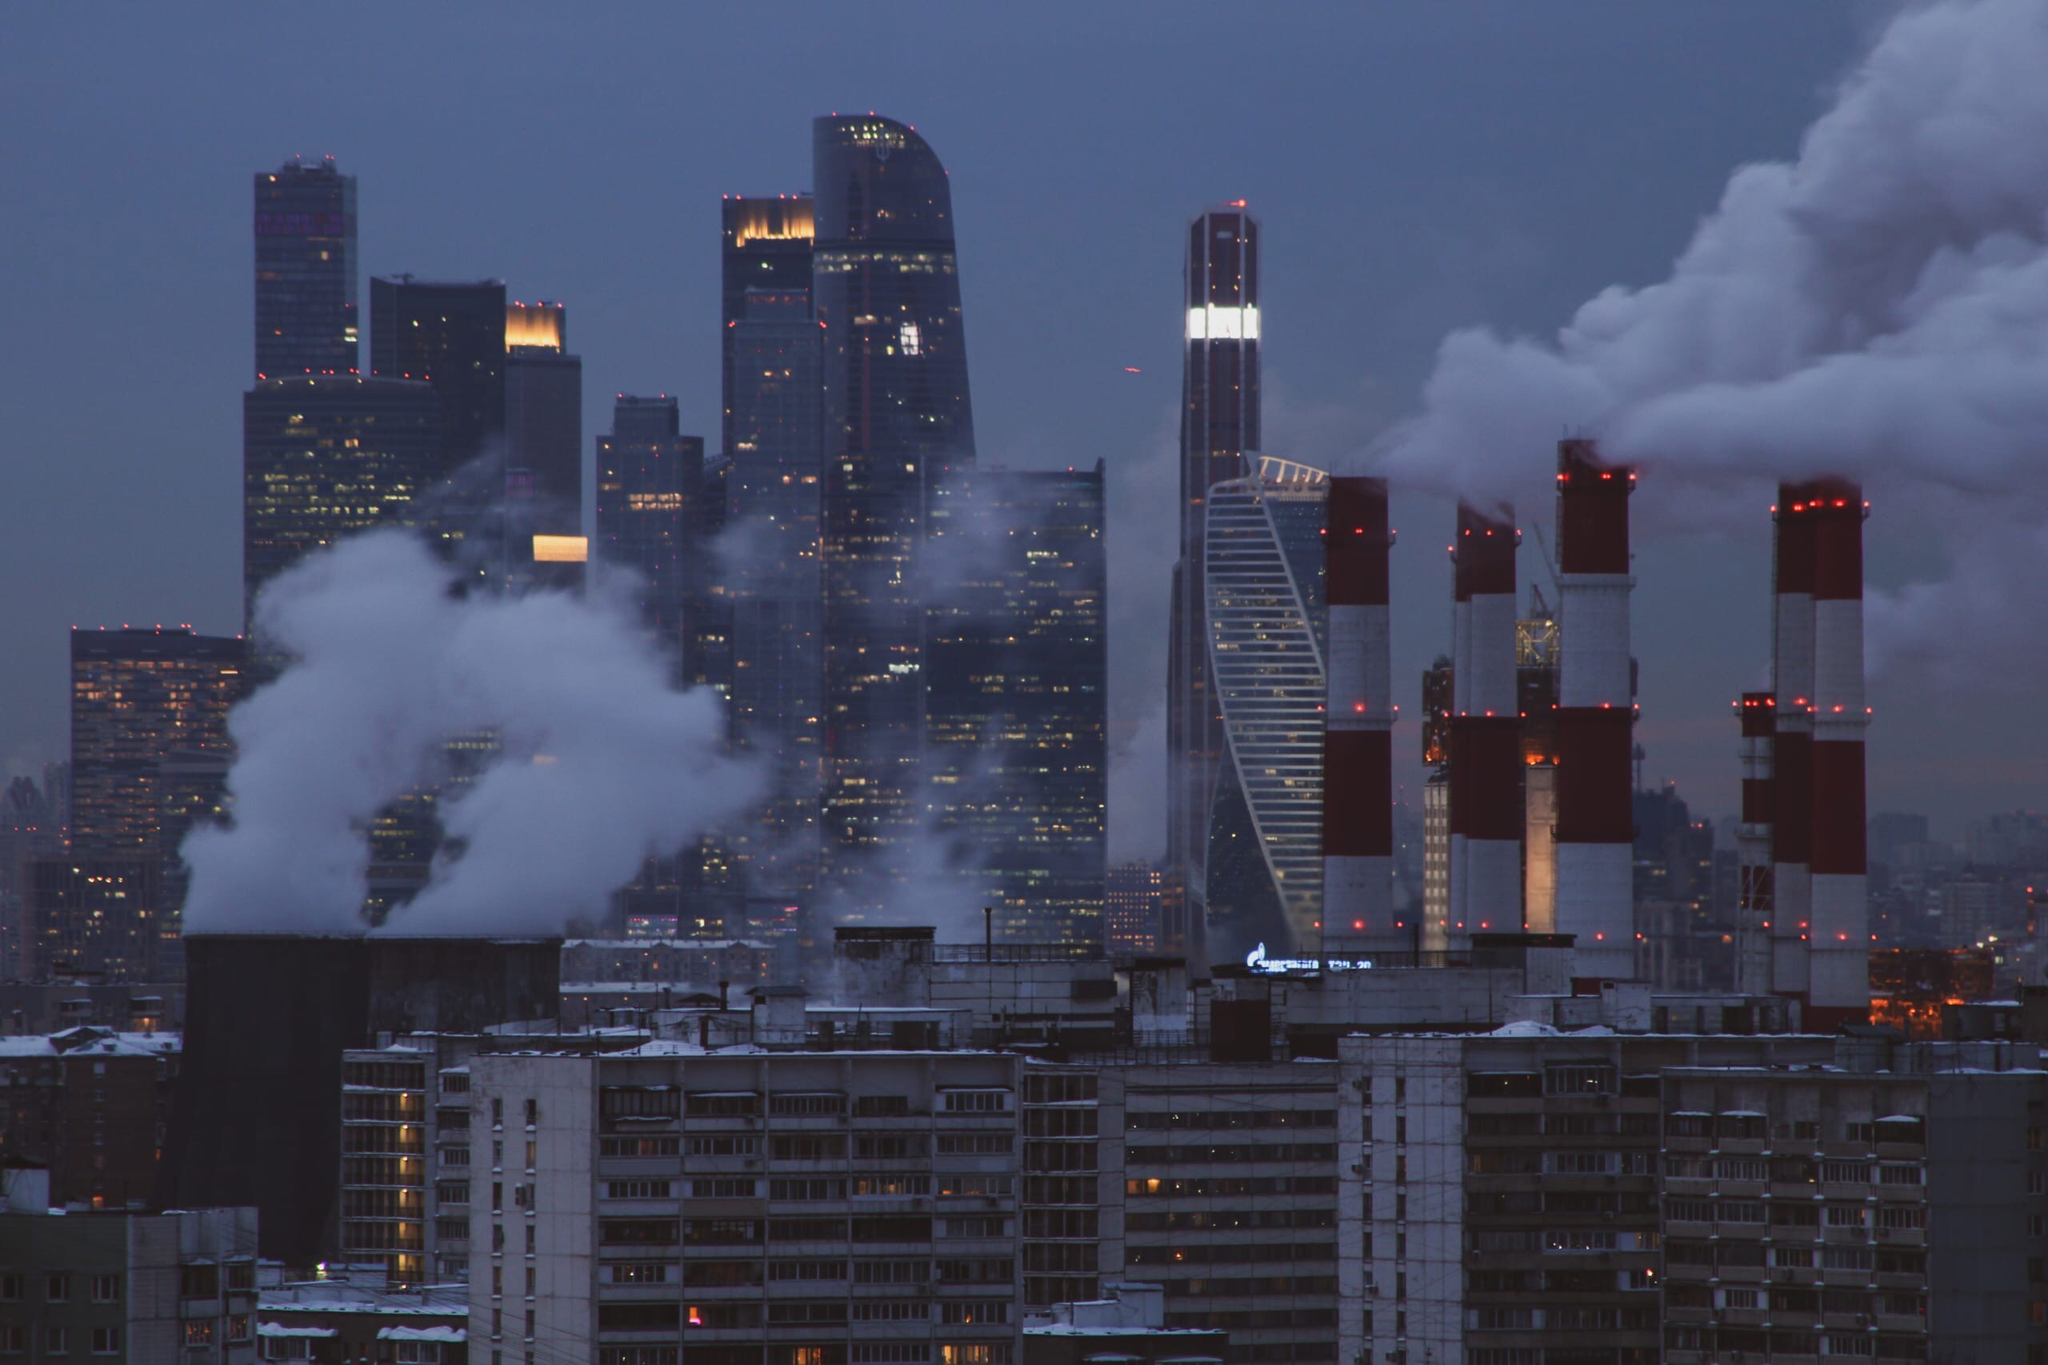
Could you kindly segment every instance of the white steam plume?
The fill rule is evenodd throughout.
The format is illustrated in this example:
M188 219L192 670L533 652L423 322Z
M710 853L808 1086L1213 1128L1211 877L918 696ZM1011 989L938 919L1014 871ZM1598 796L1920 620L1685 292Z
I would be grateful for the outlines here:
M2048 9L2040 0L1944 0L1901 11L1803 139L1797 161L1740 168L1665 281L1637 290L1613 286L1586 303L1551 343L1462 330L1443 342L1420 416L1393 432L1376 450L1383 473L1459 493L1523 493L1547 480L1552 446L1565 423L1599 437L1608 453L1657 469L1661 484L1836 472L1895 487L1916 483L2007 496L2005 511L2037 519L2048 502L2048 464L2039 458L2048 412Z
M466 792L442 799L440 820L464 852L436 866L431 881L386 927L401 934L558 932L571 916L597 912L648 856L664 855L752 799L757 774L722 757L723 703L707 691L671 691L667 668L617 594L453 598L450 574L408 533L379 530L343 542L282 573L257 601L257 630L295 662L230 718L239 756L229 776L233 824L195 829L182 849L193 874L184 921L194 931L361 932L367 851L364 831L374 814L416 782L433 777L450 736L491 729L503 747Z

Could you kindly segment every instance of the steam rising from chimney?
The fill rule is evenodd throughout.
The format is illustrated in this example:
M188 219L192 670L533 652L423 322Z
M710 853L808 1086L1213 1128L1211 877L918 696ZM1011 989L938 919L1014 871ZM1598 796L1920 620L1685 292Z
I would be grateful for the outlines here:
M1910 481L1977 492L2024 485L2024 513L2037 521L2048 497L2039 448L2048 417L2048 151L2048 9L2036 0L1950 0L1905 9L1805 135L1796 162L1747 165L1736 172L1666 280L1637 290L1614 285L1586 303L1550 343L1464 329L1443 342L1421 414L1381 443L1378 473L1472 497L1525 495L1546 477L1543 459L1562 424L1585 424L1609 459L1656 469L1659 488L1683 479L1832 473L1868 481Z
M758 774L721 757L725 721L721 699L703 689L679 694L669 687L667 664L644 638L629 603L617 594L455 598L449 573L409 534L382 530L350 539L305 560L277 578L256 604L256 629L296 661L230 717L239 756L229 776L233 825L195 828L182 849L193 874L184 920L188 931L363 932L367 824L394 796L436 776L449 737L489 729L502 749L466 790L443 797L438 815L461 855L437 866L425 890L391 917L389 930L409 934L556 932L573 916L598 912L647 857L665 855L749 802Z

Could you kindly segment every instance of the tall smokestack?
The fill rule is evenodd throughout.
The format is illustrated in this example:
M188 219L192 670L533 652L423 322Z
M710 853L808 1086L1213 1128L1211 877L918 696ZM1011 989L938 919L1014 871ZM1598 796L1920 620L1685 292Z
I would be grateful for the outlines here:
M1868 720L1864 686L1862 525L1867 509L1858 484L1828 478L1811 486L1809 515L1813 526L1813 705L1812 709L1808 1027L1824 1029L1867 1021L1869 1008L1864 743Z
M1774 695L1776 700L1772 763L1776 795L1772 833L1771 989L1774 994L1804 997L1809 985L1807 941L1811 906L1812 754L1814 670L1814 530L1810 486L1800 483L1781 483L1775 517L1774 582Z
M1575 975L1586 979L1630 979L1636 975L1633 900L1632 742L1633 698L1629 611L1631 587L1628 505L1636 477L1632 468L1603 464L1590 440L1564 440L1558 447L1558 512L1561 660L1559 680L1557 799L1557 932L1575 935Z
M1738 890L1736 984L1739 991L1749 994L1769 994L1772 989L1772 844L1776 790L1773 774L1773 740L1776 716L1775 699L1771 692L1744 692L1736 706L1741 736L1741 812L1737 835Z
M1394 721L1389 644L1389 550L1392 543L1384 479L1334 476L1329 482L1325 535L1325 588L1328 613L1323 788L1324 895L1322 944L1354 951L1386 952L1408 948L1408 935L1394 924L1392 895L1391 728Z
M1452 921L1450 932L1454 946L1475 930L1518 932L1522 926L1522 890L1519 728L1515 645L1516 611L1515 551L1518 543L1512 508L1503 505L1491 514L1461 503L1454 546L1456 597L1464 611L1458 639L1465 653L1454 674L1455 714L1452 721L1452 801L1454 822L1462 815L1464 850L1459 858L1456 822L1453 826Z

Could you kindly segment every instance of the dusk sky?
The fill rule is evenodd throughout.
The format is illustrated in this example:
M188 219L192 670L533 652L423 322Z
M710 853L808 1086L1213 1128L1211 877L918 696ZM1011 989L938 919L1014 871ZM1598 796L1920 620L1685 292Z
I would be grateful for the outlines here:
M1351 6L1208 4L977 6L674 6L22 7L11 14L0 66L8 346L0 374L0 576L8 585L0 682L0 764L19 772L66 753L66 629L178 621L232 634L240 614L240 395L251 379L251 176L296 155L331 155L358 181L362 272L506 281L510 298L562 300L584 368L586 451L618 392L680 394L685 429L717 438L718 195L808 189L812 115L870 109L913 123L947 164L952 184L980 460L1020 467L1108 462L1115 716L1126 752L1112 796L1115 855L1159 852L1158 729L1144 721L1163 699L1184 222L1208 203L1244 197L1263 225L1268 451L1349 468L1374 434L1412 409L1445 332L1471 323L1547 336L1602 287L1660 279L1739 164L1788 157L1889 9L1853 4L1504 2ZM1738 778L1731 698L1763 676L1768 626L1767 497L1747 526L1639 543L1635 620L1647 779L1672 778L1702 814L1730 812ZM1921 809L1953 836L1964 819L2038 800L2048 726L2011 722L2010 675L1945 686L1904 671L1873 680L1870 809ZM1407 718L1418 710L1419 672L1449 642L1448 503L1396 492L1395 672ZM1878 504L1868 530L1872 583L1893 587L1945 569L1908 507ZM1688 514L1644 482L1645 522L1671 528ZM1396 729L1397 782L1417 781L1415 727ZM1523 582L1541 573L1533 536L1522 551ZM1523 508L1523 524L1548 527L1550 508Z

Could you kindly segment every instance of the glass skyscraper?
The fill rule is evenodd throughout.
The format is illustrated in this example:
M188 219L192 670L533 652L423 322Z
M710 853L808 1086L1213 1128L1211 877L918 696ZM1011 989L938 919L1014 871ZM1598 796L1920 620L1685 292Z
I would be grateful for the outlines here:
M1275 956L1313 944L1318 938L1323 883L1322 800L1327 626L1322 542L1329 480L1323 470L1262 456L1256 473L1212 486L1206 503L1205 568L1208 663L1226 739L1209 813L1206 901L1208 942L1217 960L1231 961L1263 942Z
M1170 611L1167 716L1167 870L1185 897L1191 955L1204 952L1196 938L1207 912L1212 811L1224 762L1225 733L1209 670L1208 592L1205 581L1206 498L1211 487L1252 474L1245 455L1260 449L1260 325L1257 223L1239 201L1206 211L1189 225L1184 282L1184 350L1180 496L1180 558L1174 569Z
M750 899L795 906L809 901L817 877L819 776L822 723L822 607L819 547L823 330L813 317L807 279L804 287L748 288L741 297L742 313L724 330L729 373L726 562L722 567L732 612L732 716L735 747L767 758L774 771L769 792L755 820L735 831L734 854L744 868Z
M905 883L922 810L923 617L917 568L931 490L952 468L972 464L974 443L950 193L945 169L926 142L908 125L871 115L834 115L814 120L814 305L823 336L822 360L824 481L821 508L821 569L824 606L822 880L842 918L859 918L888 904Z
M271 578L310 551L355 531L383 525L415 526L419 500L440 467L442 449L441 405L430 385L415 381L348 376L322 376L262 381L244 397L244 566L245 620L252 621L255 596Z
M997 937L1032 942L1102 943L1106 868L1107 675L1103 467L1085 471L959 471L934 491L927 556L926 725L925 771L932 832L946 852L945 883L921 881L920 897L936 913L971 922L973 911L990 906ZM950 895L954 906L932 904Z
M73 631L71 639L71 848L68 856L47 860L34 870L32 924L38 965L46 971L59 959L118 978L144 979L163 967L174 973L184 877L179 845L194 822L213 818L220 808L231 749L226 716L240 693L245 644L241 638L201 636L187 627Z
M356 183L354 177L339 174L331 156L318 163L287 162L276 171L254 176L255 370L258 379L307 374L353 374L358 366Z
M630 574L644 624L659 645L681 659L689 559L698 549L692 535L703 478L704 454L702 437L681 435L676 398L620 395L615 404L611 433L596 437L596 540L592 553L593 573L600 581L621 570Z
M504 434L507 303L502 282L433 283L402 275L371 280L371 373L381 377L428 381L443 403L443 460L440 477L449 476L484 452L491 440Z

